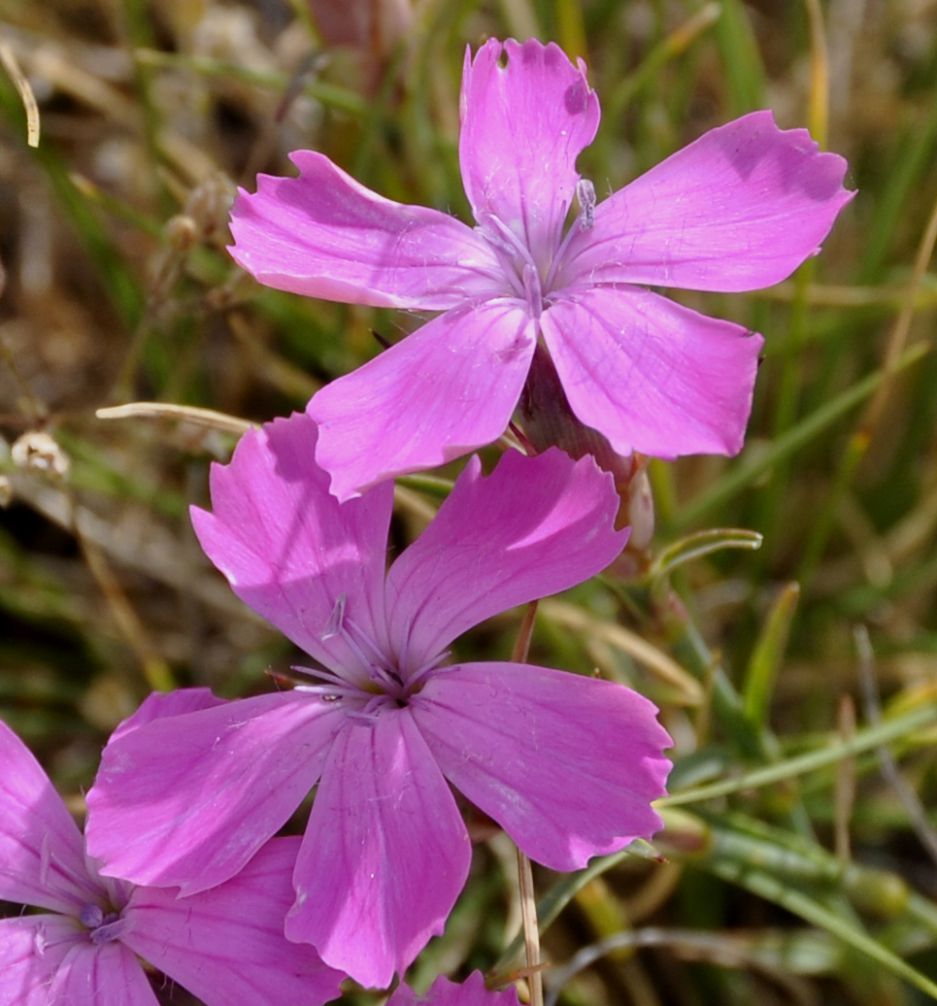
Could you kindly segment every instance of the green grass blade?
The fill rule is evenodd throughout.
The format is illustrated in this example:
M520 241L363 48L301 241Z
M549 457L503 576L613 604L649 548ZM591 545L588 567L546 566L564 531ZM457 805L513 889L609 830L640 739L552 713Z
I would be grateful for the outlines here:
M756 550L761 547L763 539L761 534L747 529L729 528L716 528L692 533L680 539L663 549L653 562L649 575L653 578L667 575L685 563L725 549Z
M900 958L884 945L857 925L838 914L818 899L792 885L789 880L753 864L750 857L734 859L721 858L714 854L707 868L722 879L742 887L768 900L832 935L848 946L865 955L893 974L937 1000L937 983Z
M673 530L681 530L693 525L709 512L720 507L737 495L777 464L789 458L817 437L850 411L869 398L883 381L919 362L930 351L928 346L920 344L911 347L902 355L896 366L888 371L880 369L864 378L818 409L780 436L763 451L751 452L708 490L689 502L679 513Z
M725 72L730 108L735 116L764 106L765 73L757 41L744 5L738 0L722 0L722 14L715 28L717 40Z
M762 725L766 722L768 711L773 694L775 680L783 658L791 625L800 595L800 587L795 581L783 587L768 614L752 653L747 670L743 694L745 712L753 722Z
M660 805L670 807L696 803L766 786L828 767L846 758L875 748L911 734L916 730L937 721L937 706L927 704L888 720L877 726L860 731L845 741L825 745L821 748L743 774L733 778L672 794L659 801Z

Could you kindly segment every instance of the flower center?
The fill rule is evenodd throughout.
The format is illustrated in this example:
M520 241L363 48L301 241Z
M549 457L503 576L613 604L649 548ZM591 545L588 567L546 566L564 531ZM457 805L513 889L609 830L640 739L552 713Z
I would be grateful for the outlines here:
M84 927L89 930L89 937L92 943L99 945L118 940L126 927L126 921L120 912L114 911L108 912L97 904L86 904L79 914L79 920Z
M492 248L501 263L513 293L526 302L534 318L539 318L543 304L543 292L540 275L530 250L523 241L502 221L492 213L483 213L478 216L481 234Z
M406 667L392 657L346 614L346 597L340 596L320 637L324 641L340 636L364 670L353 674L343 674L324 668L293 666L293 670L318 683L298 686L298 690L314 693L327 702L345 701L354 709L368 716L384 708L402 708L407 706L411 698L423 688L426 678L445 658L446 654L440 654L413 670Z
M558 273L569 241L579 231L592 229L595 220L596 194L592 181L581 177L577 182L575 192L579 213L558 244L545 259L548 264L542 270L538 268L535 256L524 240L503 221L492 213L484 212L477 215L478 229L501 263L511 291L527 304L533 318L538 319L557 286Z

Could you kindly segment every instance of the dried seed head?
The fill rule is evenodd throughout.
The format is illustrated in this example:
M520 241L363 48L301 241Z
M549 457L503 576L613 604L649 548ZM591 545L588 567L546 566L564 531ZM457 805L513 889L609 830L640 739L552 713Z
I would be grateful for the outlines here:
M228 215L236 193L236 188L230 177L218 171L198 184L189 194L184 209L184 216L191 220L200 238L205 239L218 238L227 242L227 225Z
M195 246L199 239L199 229L195 220L187 215L181 214L171 217L165 226L165 234L170 247L177 252L186 252Z
M21 435L13 444L11 450L11 457L14 464L21 468L39 471L62 477L69 473L70 459L48 433L33 430Z

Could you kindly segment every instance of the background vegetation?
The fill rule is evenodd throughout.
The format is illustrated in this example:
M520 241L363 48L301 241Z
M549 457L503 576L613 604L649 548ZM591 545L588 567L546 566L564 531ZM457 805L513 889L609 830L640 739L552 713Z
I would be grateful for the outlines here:
M761 330L768 339L747 446L740 457L651 465L658 529L649 553L635 556L630 578L609 576L539 608L531 660L626 681L658 701L677 744L666 830L655 843L568 877L538 873L550 1000L569 1006L753 1004L912 1004L937 998L937 863L935 733L937 729L937 361L932 350L937 279L929 263L937 226L937 5L931 0L696 1L690 0L342 0L231 0L0 0L0 56L27 76L40 109L42 141L29 148L23 100L8 72L0 75L0 255L6 275L0 330L0 715L30 743L79 814L105 736L151 689L206 684L227 697L265 690L292 661L288 646L240 606L199 551L188 524L187 503L205 502L207 464L230 455L234 433L169 416L97 420L96 408L143 399L205 407L257 422L302 406L317 386L361 363L417 323L410 316L303 300L256 287L226 257L226 213L236 183L252 188L256 172L287 173L290 149L318 148L380 193L467 215L457 164L457 97L464 47L490 35L549 38L586 60L604 110L599 138L580 163L601 195L713 126L754 108L773 107L782 126L808 125L822 144L846 156L857 195L819 257L781 287L748 296L679 296L684 302ZM472 878L443 939L434 942L413 971L415 984L475 967L507 973L521 962L508 946L519 925L512 849L477 812L469 821L477 843ZM395 534L403 545L438 501L437 488L415 479L402 494ZM519 611L463 639L461 655L507 656L519 628ZM160 987L165 1002L188 1002L180 989Z

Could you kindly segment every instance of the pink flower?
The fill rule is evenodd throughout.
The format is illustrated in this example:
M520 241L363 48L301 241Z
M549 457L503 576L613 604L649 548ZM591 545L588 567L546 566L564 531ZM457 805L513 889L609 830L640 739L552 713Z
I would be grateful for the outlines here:
M622 685L533 666L503 662L446 664L447 648L458 635L499 611L569 587L603 569L621 550L627 535L612 528L618 501L610 479L588 458L575 463L556 449L532 459L509 452L487 478L473 458L427 530L384 571L394 488L388 482L343 505L328 493L328 477L312 460L317 427L303 414L245 434L230 464L211 470L212 512L192 511L201 545L241 598L309 654L308 685L162 720L110 741L93 794L89 846L105 873L194 893L228 880L290 818L313 787L318 787L293 879L297 898L286 920L287 938L314 944L324 960L368 986L386 986L442 928L468 873L469 837L448 783L501 824L530 857L556 870L573 870L660 827L650 802L662 794L669 765L661 751L671 743L649 702Z
M0 721L0 899L41 908L44 913L0 920L0 1002L16 1006L158 1006L141 960L151 964L211 1006L226 1006L245 1001L245 990L257 1006L292 1006L296 1003L323 1003L337 996L342 975L324 966L312 948L289 943L281 931L291 894L290 878L299 840L275 839L263 846L238 875L212 890L182 900L172 888L146 888L103 877L86 855L82 835L40 765L13 732ZM219 705L207 690L200 689L152 697L118 730L126 737L141 723L161 717Z
M588 85L583 64L574 67L555 44L490 40L464 65L460 161L475 228L429 208L396 204L364 188L318 152L295 152L299 178L259 177L256 195L241 192L232 212L233 257L261 282L280 289L341 302L445 312L378 357L319 391L307 408L321 429L316 459L331 476L331 491L344 500L390 476L439 465L496 439L504 430L519 399L538 340L546 345L576 417L605 436L617 453L672 457L694 453L736 453L742 446L762 339L735 324L703 316L636 284L710 291L747 291L778 283L816 252L851 193L842 188L845 160L819 151L805 130L779 131L769 111L758 111L709 132L602 202L576 169L576 158L596 135L599 103ZM565 231L567 214L576 199L579 215Z
M389 999L386 1006L520 1006L516 992L512 989L496 992L487 991L482 974L476 971L472 973L466 981L460 985L441 977L436 980L425 996L417 996L407 985L401 985Z

